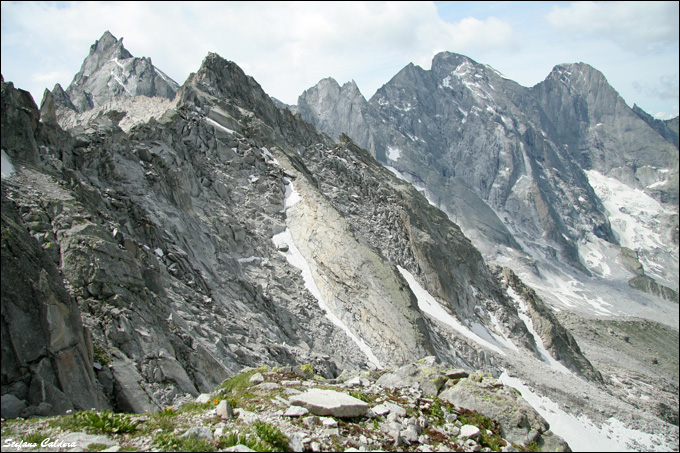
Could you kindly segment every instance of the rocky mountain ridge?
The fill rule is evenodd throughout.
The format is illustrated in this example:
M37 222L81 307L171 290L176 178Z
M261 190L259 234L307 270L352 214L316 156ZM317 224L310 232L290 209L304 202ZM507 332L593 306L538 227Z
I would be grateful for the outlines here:
M677 302L677 236L678 150L672 139L672 127L651 122L629 108L599 71L583 63L557 66L544 81L531 88L522 87L491 68L455 53L443 52L434 57L430 71L410 63L366 101L357 90L340 89L336 81L327 78L301 95L296 108L305 119L333 137L345 132L384 164L425 193L430 201L447 213L491 262L511 263L521 269L521 277L543 286L546 275L563 274L562 280L575 280L587 286L592 276L614 284L617 293L626 291L624 285L664 297ZM648 205L657 203L659 216L652 220L642 210L624 219L618 216L636 209L617 200L613 213L606 204L609 180L619 183L633 197L637 190L649 198ZM648 228L646 234L663 237L659 242L631 236L633 229L640 232ZM632 250L641 264L634 271L625 264ZM645 300L643 295L628 295L635 300Z
M19 400L22 416L62 413L68 409L111 408L124 411L151 412L211 389L246 366L311 364L316 373L332 379L343 369L375 369L403 365L428 355L456 367L498 375L514 366L516 375L530 376L519 364L530 363L538 372L560 366L570 379L590 383L592 399L604 398L609 383L585 356L576 341L536 295L522 289L515 276L501 269L487 267L481 254L451 220L411 185L398 178L345 135L336 143L278 105L234 63L210 53L170 101L156 98L110 99L61 128L62 115L44 102L40 111L27 93L2 80L2 126L3 168L6 155L17 171L3 173L3 336L2 398ZM33 314L21 301L44 299L46 280L62 298ZM69 394L68 380L84 379L94 388L86 404ZM52 343L61 336L53 327L56 314L72 312L67 344ZM22 347L29 319L40 318L40 333L30 351ZM60 370L59 358L69 351L80 351L83 369ZM33 250L35 261L53 263L56 268L26 263L25 249ZM4 284L19 279L16 269L23 269L24 286ZM649 424L661 423L653 414L641 414ZM12 244L17 241L32 243L22 248ZM46 394L31 389L53 388Z

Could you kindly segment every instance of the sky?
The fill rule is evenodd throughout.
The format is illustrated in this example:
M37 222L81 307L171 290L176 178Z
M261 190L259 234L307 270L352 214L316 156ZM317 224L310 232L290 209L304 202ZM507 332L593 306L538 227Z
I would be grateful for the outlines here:
M45 88L52 89L57 82L65 88L72 82L92 44L108 30L117 38L123 37L125 47L136 57L150 57L154 65L182 85L190 73L197 71L208 52L214 52L238 64L246 73L254 77L269 95L289 104L296 104L298 95L325 77L333 77L341 84L354 80L367 100L410 61L428 70L435 54L442 51L458 52L499 71L505 76L529 88L545 79L556 64L583 62L599 69L631 108L634 103L657 118L667 119L678 115L679 79L679 2L511 2L198 2L1 2L1 69L5 80L31 92L39 105Z

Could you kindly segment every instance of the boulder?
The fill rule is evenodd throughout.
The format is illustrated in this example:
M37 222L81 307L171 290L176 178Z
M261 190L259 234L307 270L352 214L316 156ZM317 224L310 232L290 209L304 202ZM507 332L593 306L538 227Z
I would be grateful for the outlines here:
M311 389L301 394L293 396L289 399L292 405L304 407L314 414L324 416L329 415L339 417L356 417L363 416L369 408L368 404L347 394L330 390Z
M529 432L535 430L542 433L548 431L549 426L546 420L538 413L518 394L512 388L500 385L494 380L484 377L480 383L468 378L462 379L455 385L442 392L438 397L456 406L476 411L490 418L498 421L501 427L503 437L514 443L524 444ZM464 426L461 430L462 436Z
M17 398L11 394L4 394L1 399L1 417L4 419L10 419L19 417L24 409L27 407L24 401Z

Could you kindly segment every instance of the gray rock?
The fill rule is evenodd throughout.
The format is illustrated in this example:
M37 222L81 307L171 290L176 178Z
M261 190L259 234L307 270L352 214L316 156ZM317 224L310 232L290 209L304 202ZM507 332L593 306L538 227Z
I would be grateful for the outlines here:
M264 378L262 374L260 373L255 373L250 377L249 382L252 384L260 384L264 382Z
M330 415L338 417L356 417L364 415L368 409L369 405L361 400L350 396L344 393L328 390L311 389L301 394L293 396L289 399L292 405L305 407L312 413L318 415Z
M82 451L87 450L88 446L92 444L101 444L110 447L118 445L116 441L103 435L95 435L78 432L74 432L61 435L55 440L62 444L72 444L74 448Z
M218 404L216 408L216 415L224 419L231 419L234 417L233 410L229 402L225 400L221 400Z
M75 77L71 85L59 96L55 100L57 106L63 108L74 107L80 112L88 110L116 97L130 97L143 95L149 97L158 96L173 99L180 86L153 66L149 58L135 58L123 47L122 40L118 40L107 31L92 47L79 72ZM111 83L112 75L115 83Z
M411 425L408 425L405 430L400 431L400 435L403 439L409 443L417 442L419 438L419 434L415 426Z
M465 438L477 438L480 434L480 429L477 427L473 425L464 425L460 427L460 432L459 436Z
M196 397L195 402L200 404L204 404L210 401L211 399L211 395L207 393L202 393Z
M385 402L373 407L372 410L376 415L386 415L391 413L398 417L404 417L406 414L406 410L402 407L393 403L389 402Z
M290 406L286 411L283 416L292 417L300 417L308 414L309 412L305 407L297 406Z
M245 453L249 452L253 452L256 451L251 449L245 445L241 444L239 444L231 447L227 447L224 451L231 452L241 452Z
M293 434L289 436L289 443L288 445L290 450L294 452L303 452L305 448L303 441L303 438L299 435L297 434Z
M191 428L178 437L183 438L192 437L208 439L213 439L213 435L212 430L208 427L200 426L196 426Z
M2 395L1 401L2 415L1 415L3 419L10 419L19 417L22 413L27 407L25 401L20 400L11 394Z
M503 437L514 443L523 443L530 430L547 431L549 427L548 423L512 389L504 386L493 386L481 384L467 378L461 380L458 384L442 392L440 398L457 406L476 411L498 421L502 430Z

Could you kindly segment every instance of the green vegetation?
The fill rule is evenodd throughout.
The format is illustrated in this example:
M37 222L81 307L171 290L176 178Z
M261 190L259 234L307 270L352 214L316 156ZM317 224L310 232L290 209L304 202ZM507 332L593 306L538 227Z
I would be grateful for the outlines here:
M149 415L149 419L145 425L145 429L148 431L152 431L161 430L167 432L171 432L174 430L176 423L175 419L178 413L174 408L170 407L160 411Z
M271 424L259 421L256 421L253 426L258 437L264 442L272 446L275 449L272 451L289 451L288 442L289 444L289 438L281 432L279 428Z
M353 397L367 403L372 403L374 399L370 397L370 396L363 392L359 390L349 390L348 394Z
M33 443L39 445L43 442L42 441L49 437L49 436L42 432L34 432L24 436L21 438L24 442L29 443ZM4 433L3 436L4 438Z
M95 452L104 450L110 447L107 444L93 443L88 445L86 451L89 452Z
M243 433L232 432L218 438L217 445L220 449L225 449L239 444L244 445L253 450L258 452L271 451L269 447L253 436L249 436Z
M192 436L183 438L171 433L162 433L154 438L154 446L161 451L203 452L214 451L216 446L210 441L205 439Z
M520 446L518 447L516 446L519 451L528 452L540 452L542 451L540 446L538 445L536 441L531 441L531 442L524 446Z
M106 348L97 342L93 341L94 360L104 366L111 365L112 361L111 357Z
M445 420L445 415L442 407L441 400L435 396L431 405L429 409L429 414L432 419L432 424L436 426L440 426L444 424Z
M68 416L58 419L53 422L53 426L72 431L83 430L92 433L101 433L118 434L135 432L138 428L138 424L132 420L130 414L118 414L107 410L102 412L92 411L80 411Z
M300 367L303 372L308 378L312 378L313 377L315 373L314 372L313 366L309 364L304 364Z
M494 451L500 451L501 447L505 446L506 442L502 438L500 434L501 431L498 423L490 418L474 411L463 410L458 417L462 424L467 424L477 426L480 430L480 444L483 447L487 447ZM487 431L491 431L490 435Z

